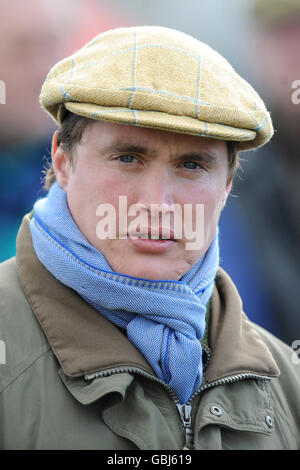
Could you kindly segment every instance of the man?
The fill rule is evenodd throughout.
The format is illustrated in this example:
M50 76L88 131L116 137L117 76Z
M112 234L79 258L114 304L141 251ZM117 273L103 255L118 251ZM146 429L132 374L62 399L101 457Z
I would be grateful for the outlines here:
M254 148L268 142L273 132L270 118L261 99L221 56L206 45L180 32L160 27L137 27L112 30L97 37L71 57L59 62L49 73L41 91L41 104L59 123L59 131L54 134L52 146L52 165L45 177L49 195L36 203L32 212L24 218L18 237L16 258L1 264L1 338L6 348L5 364L1 366L1 448L52 449L298 449L300 420L298 389L300 384L299 369L292 350L264 330L251 323L244 314L238 292L227 274L219 268L218 221L231 189L234 172L238 164L237 151Z

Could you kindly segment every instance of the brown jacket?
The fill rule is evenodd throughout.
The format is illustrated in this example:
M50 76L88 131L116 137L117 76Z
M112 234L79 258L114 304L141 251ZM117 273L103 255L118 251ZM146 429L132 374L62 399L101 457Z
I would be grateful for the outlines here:
M0 338L6 346L6 364L0 364L0 449L15 449L181 449L185 446L197 449L300 449L300 365L293 363L291 349L266 331L250 322L243 312L240 297L229 276L221 268L217 276L211 302L208 346L203 344L206 365L203 382L198 392L184 409L180 410L170 389L156 377L147 361L128 340L124 331L116 327L85 302L77 293L60 283L41 265L34 252L29 227L29 216L25 216L20 230L17 243L17 257L0 264Z

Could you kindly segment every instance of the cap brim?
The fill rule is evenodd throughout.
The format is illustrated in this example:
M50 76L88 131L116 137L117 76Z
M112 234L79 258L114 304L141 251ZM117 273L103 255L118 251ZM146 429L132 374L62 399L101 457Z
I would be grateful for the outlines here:
M238 150L247 150L260 145L256 142L257 134L254 130L236 128L222 124L210 123L184 116L173 115L161 112L151 111L135 110L128 108L102 107L98 105L87 103L69 102L65 102L64 105L67 110L75 114L97 120L112 122L120 124L132 125L191 135L212 138L229 141L238 141ZM58 119L60 125L62 121L65 113L61 108Z

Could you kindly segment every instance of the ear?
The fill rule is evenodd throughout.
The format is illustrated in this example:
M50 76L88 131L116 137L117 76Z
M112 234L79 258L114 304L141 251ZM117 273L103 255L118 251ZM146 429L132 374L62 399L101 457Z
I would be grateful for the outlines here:
M232 180L226 187L226 189L225 189L222 201L221 211L223 210L226 204L227 200L228 197L231 191L232 187Z
M66 190L68 185L70 170L70 156L63 151L61 147L57 143L58 131L55 131L52 140L52 148L51 152L53 169L55 173L56 179L60 187Z

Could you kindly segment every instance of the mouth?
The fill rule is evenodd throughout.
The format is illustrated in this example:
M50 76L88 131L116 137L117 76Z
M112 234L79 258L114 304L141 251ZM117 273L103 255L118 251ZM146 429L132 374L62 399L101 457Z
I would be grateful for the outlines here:
M142 230L139 232L135 232L129 233L126 235L132 238L150 240L168 240L177 241L175 238L174 233L173 231L168 229L162 228L157 229L151 227L147 230Z
M128 234L127 238L135 250L142 252L155 253L164 253L168 251L172 248L177 245L177 240L176 240L172 231L161 229L155 231L150 229L147 231L142 231L138 233L132 233Z
M157 240L173 240L172 238L164 236L155 236L157 235L150 236L146 235L142 235L138 234L140 235L136 235L135 234L136 238L142 239Z

